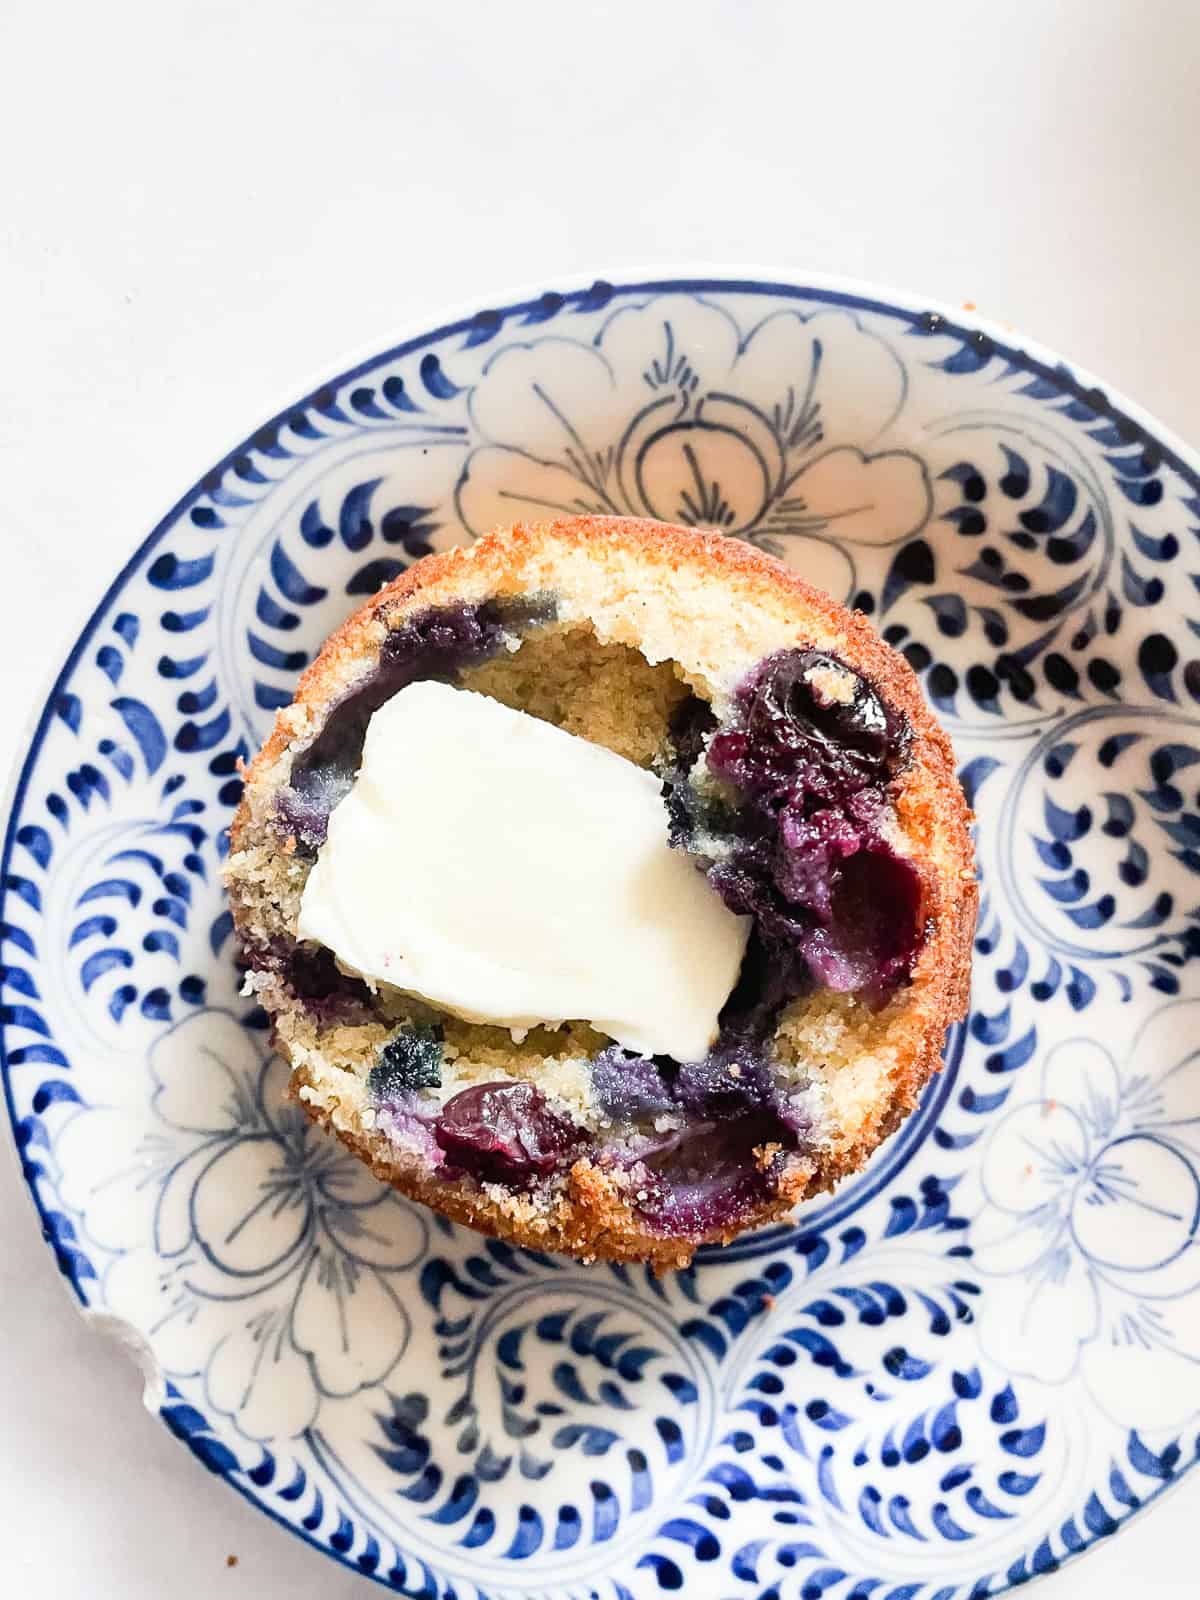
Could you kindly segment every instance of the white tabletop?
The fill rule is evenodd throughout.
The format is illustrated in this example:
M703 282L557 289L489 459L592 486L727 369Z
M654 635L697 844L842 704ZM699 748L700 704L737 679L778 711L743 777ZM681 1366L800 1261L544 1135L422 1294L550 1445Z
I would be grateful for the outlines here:
M1200 273L1200 7L1191 0L1047 0L1025 6L977 0L809 4L745 0L404 2L400 0L104 0L8 0L0 9L0 682L0 761L20 755L23 728L87 609L164 508L236 439L355 349L382 345L395 328L433 323L446 304L493 302L506 287L552 287L570 276L665 264L753 262L793 276L813 270L851 274L978 308L1074 357L1194 442L1200 442L1196 288ZM205 1473L140 1406L134 1369L73 1313L11 1163L0 1160L0 1301L5 1355L0 1380L0 1589L26 1600L236 1596L305 1600L379 1592L288 1537ZM1051 1579L1050 1596L1195 1595L1200 1474L1096 1554Z

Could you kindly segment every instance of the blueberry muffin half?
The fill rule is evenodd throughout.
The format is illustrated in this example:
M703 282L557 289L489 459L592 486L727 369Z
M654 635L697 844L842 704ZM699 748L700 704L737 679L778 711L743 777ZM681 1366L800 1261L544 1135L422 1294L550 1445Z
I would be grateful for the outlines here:
M452 1218L534 1248L684 1266L696 1247L766 1223L856 1169L908 1113L939 1062L945 1028L965 1011L977 894L965 801L949 747L908 668L867 624L769 557L734 539L645 521L586 517L517 526L415 564L331 636L247 774L226 871L250 991L269 1012L300 1103L391 1184Z

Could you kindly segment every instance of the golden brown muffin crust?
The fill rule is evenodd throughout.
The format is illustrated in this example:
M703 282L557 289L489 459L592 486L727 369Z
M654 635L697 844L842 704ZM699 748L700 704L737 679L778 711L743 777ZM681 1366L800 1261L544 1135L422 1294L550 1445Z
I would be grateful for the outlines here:
M698 653L690 675L720 698L763 651L755 629L762 614L781 643L832 650L906 718L911 732L910 759L890 788L898 827L921 875L927 935L910 980L876 1017L854 1021L865 1037L885 1041L889 1068L882 1091L853 1099L830 1068L830 1093L840 1097L840 1132L822 1147L785 1161L776 1194L735 1226L713 1231L704 1242L720 1242L784 1216L798 1201L829 1188L858 1168L913 1107L939 1062L946 1028L966 1013L978 891L968 828L971 816L958 781L951 743L935 720L907 663L882 640L861 613L850 612L772 557L746 543L718 534L637 519L577 517L500 529L473 544L423 558L389 584L334 632L299 682L293 704L277 714L274 730L246 773L245 793L231 827L230 890L235 919L243 936L251 936L257 900L246 893L237 859L261 841L267 808L297 754L316 736L329 709L372 664L388 628L426 607L494 597L523 596L552 583L556 571L582 572L613 616L635 613L625 638L646 648L637 631L638 588L659 585L680 600L712 590L728 601L727 619ZM659 1237L647 1228L610 1172L584 1157L576 1161L558 1198L547 1208L522 1195L444 1183L370 1124L353 1098L313 1070L279 1037L294 1066L292 1090L312 1118L330 1128L387 1183L460 1222L531 1248L616 1260L652 1262L659 1270L686 1264L695 1243ZM707 667L727 650L733 663L723 685Z

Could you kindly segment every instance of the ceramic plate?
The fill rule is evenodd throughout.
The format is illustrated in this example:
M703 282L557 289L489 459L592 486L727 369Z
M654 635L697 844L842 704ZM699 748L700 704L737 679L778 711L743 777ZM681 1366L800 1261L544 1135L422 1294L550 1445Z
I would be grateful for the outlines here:
M12 1129L46 1237L81 1304L138 1348L162 1419L206 1467L319 1550L407 1595L644 1599L664 1591L801 1600L976 1600L1052 1570L1114 1532L1196 1464L1200 1401L1200 651L1198 463L1148 420L1050 355L921 305L839 285L697 280L595 285L476 313L378 354L267 422L188 491L114 581L53 686L17 784L4 847L4 1078ZM721 528L771 551L867 614L911 663L953 738L977 814L982 891L972 1011L917 1112L859 1177L796 1216L667 1278L527 1254L451 1226L388 1192L285 1102L261 1015L241 999L218 874L239 771L331 626L414 559L504 521L561 510L631 513Z

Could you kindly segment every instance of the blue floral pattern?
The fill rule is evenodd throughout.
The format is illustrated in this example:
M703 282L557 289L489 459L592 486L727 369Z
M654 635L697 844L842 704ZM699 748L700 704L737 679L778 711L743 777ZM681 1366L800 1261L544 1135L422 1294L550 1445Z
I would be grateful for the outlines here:
M148 1051L154 1125L128 1146L135 1125L111 1107L92 1107L77 1114L57 1141L65 1199L76 1199L88 1236L122 1250L106 1277L106 1308L137 1326L147 1295L155 1296L158 1314L144 1331L160 1362L174 1375L204 1370L206 1401L251 1438L292 1437L315 1422L323 1399L345 1399L388 1379L408 1347L413 1326L405 1302L429 1238L422 1211L382 1187L339 1145L318 1133L299 1109L284 1099L288 1073L230 1013L200 1011L162 1033ZM79 1183L98 1144L104 1146L112 1174L99 1183ZM148 1226L135 1245L130 1222L144 1212Z
M468 455L455 497L463 525L476 534L504 517L586 512L636 515L718 528L780 552L804 540L801 562L841 555L846 546L894 544L923 528L933 506L926 468L917 454L888 445L908 394L905 367L887 343L846 312L776 310L745 332L718 304L696 303L685 339L675 326L667 303L654 299L613 311L589 345L552 336L505 347L488 360L468 406L472 436L480 441Z
M1065 1039L1049 1052L1041 1069L1039 1097L1013 1106L989 1135L977 1172L986 1203L972 1233L975 1264L982 1273L1016 1280L981 1328L983 1348L1017 1372L1057 1384L1079 1373L1098 1406L1127 1427L1178 1427L1200 1411L1200 1329L1187 1301L1200 1286L1200 1252L1193 1248L1200 1219L1200 1088L1195 1041L1200 1005L1190 1002L1154 1014L1120 1070L1108 1049L1094 1038Z
M594 286L491 311L379 355L270 421L196 485L132 560L84 632L43 711L15 796L4 847L0 1035L10 1122L46 1237L82 1305L146 1353L162 1418L202 1463L335 1558L405 1594L641 1599L682 1589L836 1600L975 1600L1049 1571L1113 1532L1196 1464L1200 1411L1200 1071L1195 1058L1200 850L1200 614L1186 553L1200 530L1196 463L1088 381L982 329L833 287L701 282ZM583 1268L468 1235L385 1191L287 1102L260 1014L241 997L218 875L240 768L331 626L408 563L499 521L565 509L629 512L715 526L767 548L872 616L950 726L977 814L982 894L972 1011L916 1114L854 1181L663 1283L630 1268Z

